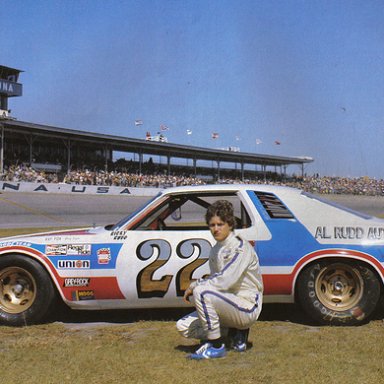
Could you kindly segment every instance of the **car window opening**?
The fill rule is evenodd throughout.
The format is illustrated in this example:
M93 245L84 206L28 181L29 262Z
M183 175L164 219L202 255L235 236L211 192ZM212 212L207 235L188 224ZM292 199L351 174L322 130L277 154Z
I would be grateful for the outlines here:
M287 207L282 203L282 201L277 198L277 196L271 193L262 192L258 191L254 191L254 193L268 214L271 219L293 219L294 217Z
M162 203L148 216L133 226L130 230L160 230L164 231L191 230L208 230L208 226L205 222L205 214L208 207L217 200L224 199L231 201L235 208L236 224L236 228L246 228L251 226L251 220L249 215L239 198L235 193L227 194L210 193L201 195L191 194L184 194L175 196L171 196Z

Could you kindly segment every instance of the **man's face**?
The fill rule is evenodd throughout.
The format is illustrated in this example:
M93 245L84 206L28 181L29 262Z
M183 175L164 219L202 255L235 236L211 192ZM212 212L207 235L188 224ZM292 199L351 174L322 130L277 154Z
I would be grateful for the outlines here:
M213 216L209 221L208 225L211 232L213 236L216 241L222 241L226 239L231 232L233 228L229 226L229 224L221 220L221 218L217 216Z

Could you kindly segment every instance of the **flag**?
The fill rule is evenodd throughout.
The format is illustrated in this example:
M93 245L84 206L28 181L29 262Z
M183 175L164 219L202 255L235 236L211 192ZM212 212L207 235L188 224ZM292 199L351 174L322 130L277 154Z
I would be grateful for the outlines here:
M187 129L186 133L187 131L187 135L191 135L192 134L192 130L188 129Z
M170 129L166 126L162 124L160 126L160 130L162 131L166 131Z
M219 138L219 134L217 132L213 132L211 136L213 138L211 139L215 139Z
M256 139L256 144L258 145L262 143L262 140L258 139Z
M275 144L277 145L281 145L281 142L277 140L275 140Z
M135 126L143 125L143 121L141 120L135 120Z

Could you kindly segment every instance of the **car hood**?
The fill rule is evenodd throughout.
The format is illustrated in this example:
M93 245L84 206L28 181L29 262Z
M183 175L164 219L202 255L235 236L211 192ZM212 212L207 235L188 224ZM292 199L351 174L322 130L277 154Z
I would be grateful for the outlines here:
M86 240L87 238L92 237L102 232L105 232L105 229L101 227L97 227L95 228L92 227L88 228L81 228L66 230L62 230L50 231L41 233L33 233L0 238L0 243L11 242L24 242L37 243L56 242L54 243L63 242L74 242L82 240Z

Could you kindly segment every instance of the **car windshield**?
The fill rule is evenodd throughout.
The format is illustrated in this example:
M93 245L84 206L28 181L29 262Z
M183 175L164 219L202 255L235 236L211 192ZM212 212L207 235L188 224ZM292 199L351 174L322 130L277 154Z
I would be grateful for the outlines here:
M118 222L112 226L111 226L106 229L111 230L111 231L121 227L122 226L129 221L132 217L136 216L139 212L143 210L155 200L163 194L160 192L155 196L138 209L122 219Z

